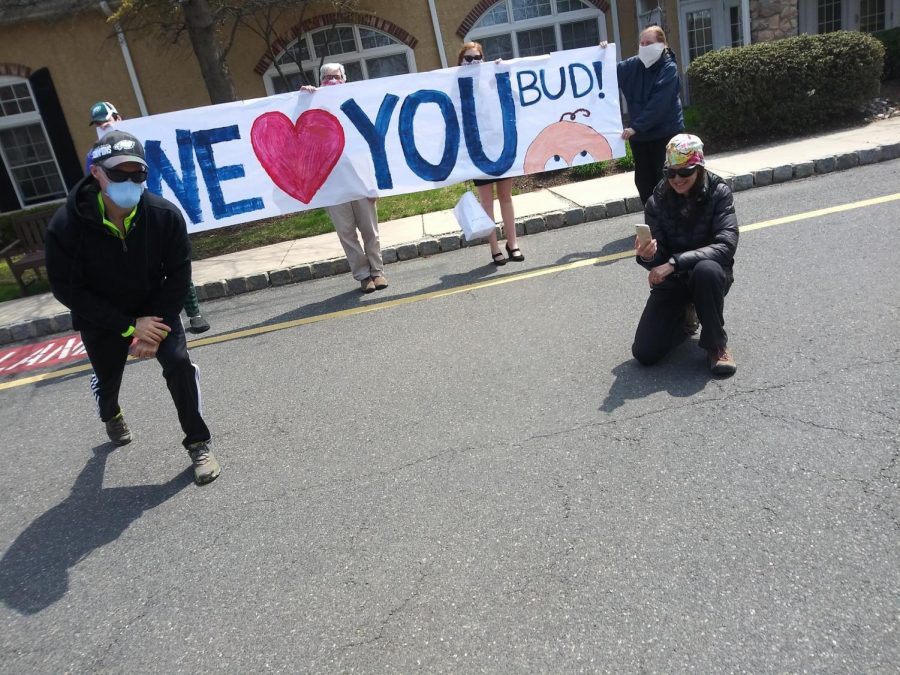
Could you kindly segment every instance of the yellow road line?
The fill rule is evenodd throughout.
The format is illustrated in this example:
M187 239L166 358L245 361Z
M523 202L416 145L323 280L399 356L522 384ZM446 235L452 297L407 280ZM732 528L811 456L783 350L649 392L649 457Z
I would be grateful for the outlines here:
M832 214L885 203L900 199L900 193L894 194L860 201L842 205L815 210L793 215L761 222L740 227L741 233L773 226Z
M315 323L378 311L418 302L450 296L471 291L558 273L632 257L633 250L591 258L520 273L508 274L498 278L475 282L462 286L435 291L365 306L336 311L284 322L240 330L190 341L187 345L192 348L222 343ZM900 193L894 194L806 212L741 226L739 231L746 232L900 200ZM30 376L0 384L0 391L52 379L56 379L91 370L90 364L86 363L56 371Z

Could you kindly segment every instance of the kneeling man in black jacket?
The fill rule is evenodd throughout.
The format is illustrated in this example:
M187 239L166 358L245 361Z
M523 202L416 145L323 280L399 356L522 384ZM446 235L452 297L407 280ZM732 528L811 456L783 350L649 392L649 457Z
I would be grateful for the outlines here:
M185 436L183 442L193 463L195 480L199 485L213 481L221 470L209 447L210 433L202 417L198 370L188 355L184 331L179 314L188 292L191 275L190 243L182 214L173 203L146 191L147 166L142 145L133 135L120 131L109 131L91 148L91 172L75 186L49 224L46 241L46 266L53 295L71 311L73 327L78 330L94 370L91 386L110 441L122 446L133 439L117 400L128 354L140 358L155 357L160 363Z
M696 330L691 321L695 311L702 329L698 345L706 351L710 370L717 375L730 375L736 371L736 364L727 347L728 338L724 325L724 298L733 282L733 265L739 234L731 190L719 177L706 171L701 139L691 134L679 134L671 139L666 148L665 175L645 205L645 220L650 227L651 239L644 243L636 237L635 246L638 263L649 270L650 294L637 328L632 351L638 361L646 365L656 363L688 334Z

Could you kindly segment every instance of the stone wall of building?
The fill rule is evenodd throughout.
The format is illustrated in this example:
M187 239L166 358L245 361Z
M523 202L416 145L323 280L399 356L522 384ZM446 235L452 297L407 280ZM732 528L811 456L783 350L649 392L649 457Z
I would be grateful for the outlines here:
M750 0L751 38L752 43L774 40L798 35L798 0Z

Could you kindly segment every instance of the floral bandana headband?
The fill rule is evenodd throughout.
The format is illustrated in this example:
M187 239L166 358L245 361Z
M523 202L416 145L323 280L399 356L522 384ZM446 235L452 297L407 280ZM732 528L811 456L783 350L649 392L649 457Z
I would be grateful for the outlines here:
M690 166L698 165L701 166L705 165L703 150L703 143L699 137L691 134L678 134L670 140L666 147L665 154L665 167Z

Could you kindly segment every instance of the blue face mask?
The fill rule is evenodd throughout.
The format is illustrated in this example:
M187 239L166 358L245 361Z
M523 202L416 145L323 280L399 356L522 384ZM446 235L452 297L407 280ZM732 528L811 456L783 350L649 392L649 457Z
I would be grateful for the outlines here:
M144 190L144 185L135 183L129 180L122 182L109 182L105 191L106 195L118 206L124 209L133 209L138 203Z

